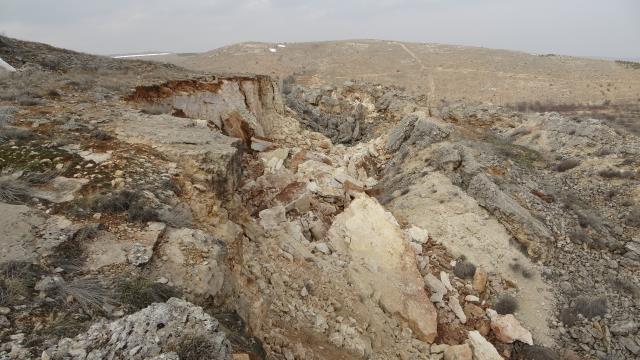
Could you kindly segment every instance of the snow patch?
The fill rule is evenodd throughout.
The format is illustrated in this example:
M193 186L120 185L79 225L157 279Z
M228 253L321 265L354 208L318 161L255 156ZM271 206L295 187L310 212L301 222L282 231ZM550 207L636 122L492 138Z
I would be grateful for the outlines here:
M0 68L4 69L10 72L15 72L16 70L14 67L4 61L4 60L0 58Z
M113 58L126 58L139 57L154 56L158 56L169 55L172 53L167 52L165 53L157 53L141 54L125 55L113 56Z

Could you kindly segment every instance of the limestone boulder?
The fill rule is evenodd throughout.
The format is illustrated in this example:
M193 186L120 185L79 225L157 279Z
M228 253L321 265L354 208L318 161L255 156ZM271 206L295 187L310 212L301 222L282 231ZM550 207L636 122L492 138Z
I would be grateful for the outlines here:
M532 334L520 324L520 323L511 313L503 316L499 315L493 316L491 320L491 328L495 334L497 339L506 343L512 343L516 341L520 341L529 345L533 345Z
M165 277L175 284L179 284L190 291L192 296L207 297L215 297L222 288L228 271L223 260L227 251L224 242L200 230L185 228L180 229L168 228L158 252L163 263L161 268Z
M363 295L373 296L383 310L406 321L416 336L423 341L432 342L437 335L437 317L436 310L424 289L424 283L417 268L415 256L399 225L393 215L385 210L376 200L362 194L353 200L348 208L341 214L337 216L329 231L329 237L334 248L350 257L349 268L350 276Z

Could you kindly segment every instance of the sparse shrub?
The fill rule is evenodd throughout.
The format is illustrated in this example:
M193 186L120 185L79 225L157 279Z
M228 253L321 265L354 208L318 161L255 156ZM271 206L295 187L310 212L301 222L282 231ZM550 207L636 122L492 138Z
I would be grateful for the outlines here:
M39 334L47 337L72 338L88 329L92 323L91 317L83 314L73 314L65 312L61 313L58 313L51 322L47 323L46 327L39 331Z
M140 110L144 113L150 115L154 115L167 114L171 112L172 108L168 105L159 104L155 103L149 103L143 105Z
M86 242L93 239L97 236L100 224L88 224L77 230L71 238L63 242L54 248L53 251L48 260L53 266L60 267L69 271L75 270L81 267L86 259L85 250Z
M220 350L220 345L215 342L211 339L203 335L187 335L181 342L177 344L173 350L177 353L180 360L206 360L214 358Z
M97 140L102 141L108 141L113 139L113 138L108 132L98 129L91 133L91 137Z
M636 206L629 213L626 217L625 222L628 226L636 227L640 227L640 207Z
M92 210L97 211L111 213L127 212L128 217L130 221L138 221L142 222L153 221L158 221L158 212L146 204L141 191L121 190L116 192L96 197L93 201Z
M111 213L114 213L126 211L140 196L139 192L128 190L121 190L116 192L104 195L101 195L93 199L92 208L96 211Z
M141 309L158 302L164 302L172 297L179 297L180 293L178 290L168 285L155 282L149 279L142 277L138 277L136 278L122 281L118 286L117 292L120 303L129 306L135 310Z
M159 219L158 212L154 209L147 206L140 201L137 201L130 205L127 211L129 221L137 221L141 222L158 221Z
M0 143L2 143L11 140L24 140L29 139L34 135L30 130L17 127L10 127L4 126L0 128Z
M22 181L9 177L0 177L0 202L12 204L22 204L26 202L31 198L30 194L30 190Z
M605 315L607 311L607 305L606 298L602 297L588 297L584 296L576 299L575 303L574 310L577 314L580 314L589 319L596 317L601 317Z
M521 343L516 345L515 356L511 359L524 360L560 360L561 358L560 354L552 349L537 345L531 346Z
M468 261L460 260L461 261L457 261L455 266L453 270L455 275L460 278L463 279L468 279L473 277L476 271L476 266Z
M31 185L42 185L46 184L50 182L55 178L60 175L60 172L56 170L49 170L42 172L28 172L22 175L21 178L22 180Z
M43 100L32 96L26 95L21 95L16 98L16 100L20 106L32 106L41 105L43 102Z
M517 301L513 296L509 295L502 295L497 300L493 307L496 312L501 315L512 314L518 309L518 305Z
M627 179L634 178L636 175L634 171L623 171L616 169L608 168L606 169L600 170L598 173L599 176L610 179L613 178L620 178Z
M640 298L640 287L634 283L632 279L628 278L619 277L615 277L615 278L611 280L612 285L617 289L627 292L637 299Z
M560 320L565 326L572 327L579 319L576 312L569 308L566 308L561 310L558 316L558 320Z
M90 278L79 278L69 282L60 281L57 285L57 295L61 300L66 302L70 300L76 303L87 313L100 313L104 312L103 306L116 303L110 291L104 287L98 279Z
M50 89L46 91L46 96L50 97L51 98L58 98L62 96L62 94L56 89Z
M558 172L564 172L566 171L574 168L580 164L580 161L576 159L565 159L560 162L553 167L554 170Z
M38 266L27 262L15 261L11 261L0 264L0 305L4 306L18 304L22 299L31 297L33 294L33 288L43 270Z

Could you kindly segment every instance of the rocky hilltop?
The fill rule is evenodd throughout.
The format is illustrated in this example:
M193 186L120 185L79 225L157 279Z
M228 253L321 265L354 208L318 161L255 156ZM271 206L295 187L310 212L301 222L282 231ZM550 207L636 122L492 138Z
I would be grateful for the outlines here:
M556 112L520 112L496 105L459 102L434 103L400 87L348 80L332 86L262 75L202 73L165 64L103 58L0 37L0 56L18 71L0 74L0 240L0 357L8 359L593 359L625 359L640 356L640 192L638 172L640 142L633 127L580 114L569 117Z

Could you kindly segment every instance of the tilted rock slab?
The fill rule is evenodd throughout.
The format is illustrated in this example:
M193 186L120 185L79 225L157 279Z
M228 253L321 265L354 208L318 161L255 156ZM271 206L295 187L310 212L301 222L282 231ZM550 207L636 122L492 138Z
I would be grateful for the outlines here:
M536 257L540 257L544 251L542 249L544 243L549 243L553 238L549 229L541 222L532 216L530 212L519 204L512 198L504 192L484 174L478 174L471 181L468 187L467 192L471 197L475 198L478 203L489 211L500 220L503 225L509 230L518 241L528 247L529 255Z
M419 274L415 260L415 256L396 219L375 200L365 195L359 195L342 214L337 216L329 232L329 236L334 247L351 258L349 265L350 275L365 297L371 294L386 312L400 317L407 322L416 336L425 342L433 342L437 335L437 314L424 289L424 282Z
M173 358L171 352L184 341L195 336L205 338L215 344L214 349L210 355L210 359L221 360L230 359L230 344L226 338L225 334L218 329L218 321L205 313L203 309L183 300L176 298L171 298L165 303L156 303L136 313L112 322L102 320L93 325L85 332L72 339L68 338L63 339L56 345L46 350L46 357L53 359L93 360L112 359L129 359L133 360L154 358L163 359Z
M503 360L503 359L493 345L488 341L477 331L470 331L468 334L468 338L467 342L471 347L473 351L473 359L476 360Z

